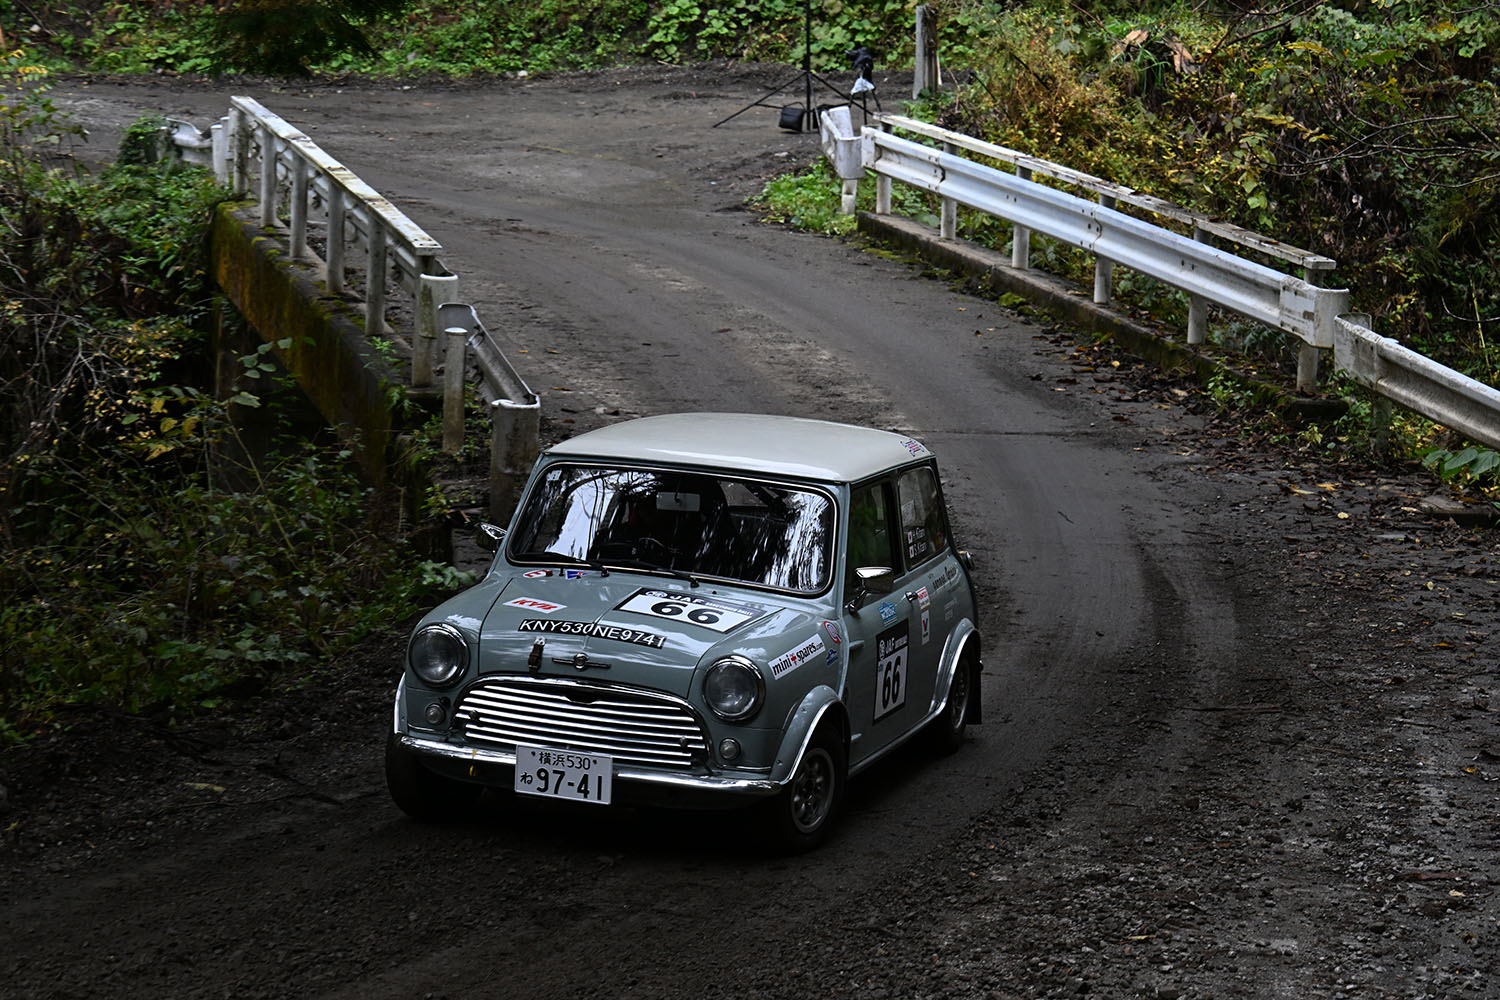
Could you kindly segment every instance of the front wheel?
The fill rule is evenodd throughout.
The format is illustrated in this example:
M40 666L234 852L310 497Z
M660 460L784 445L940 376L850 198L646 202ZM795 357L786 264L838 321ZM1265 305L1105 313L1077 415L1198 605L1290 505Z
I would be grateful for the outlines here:
M847 754L843 743L833 726L823 725L806 748L792 778L776 797L766 803L764 815L768 836L773 846L785 853L796 853L812 849L826 840L842 802L847 776Z
M417 759L415 754L402 746L396 733L388 734L385 752L385 770L388 789L395 804L411 818L424 822L435 823L450 820L461 814L476 802L481 791L480 786L458 781L432 772Z

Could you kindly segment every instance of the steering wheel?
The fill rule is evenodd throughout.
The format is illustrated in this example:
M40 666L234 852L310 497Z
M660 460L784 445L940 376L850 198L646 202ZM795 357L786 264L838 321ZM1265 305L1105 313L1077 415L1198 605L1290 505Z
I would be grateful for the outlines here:
M665 566L671 564L672 552L666 544L651 536L642 536L635 541L634 545L636 557Z

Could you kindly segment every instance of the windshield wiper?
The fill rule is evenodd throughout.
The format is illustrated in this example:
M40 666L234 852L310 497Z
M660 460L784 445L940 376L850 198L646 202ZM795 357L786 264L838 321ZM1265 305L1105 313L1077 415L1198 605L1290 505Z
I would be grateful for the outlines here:
M553 560L586 566L604 576L608 576L608 570L602 561L597 559L580 558L576 556L548 549L548 550L526 552L518 554L522 559Z
M696 588L700 585L697 579L687 571L637 558L631 560L631 564L646 571L663 573L688 582L691 586Z
M658 560L643 558L639 551L641 547L640 543L610 542L600 546L599 556L617 567L637 568L652 572L662 573L689 582L692 587L698 587L699 583L692 574L684 570L674 568ZM670 555L670 551L658 544L656 547L665 554Z

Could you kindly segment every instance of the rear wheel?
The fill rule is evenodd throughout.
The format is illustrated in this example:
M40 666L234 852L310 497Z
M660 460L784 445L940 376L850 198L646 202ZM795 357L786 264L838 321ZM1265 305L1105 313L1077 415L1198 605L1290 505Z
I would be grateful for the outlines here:
M402 746L397 735L391 732L388 736L385 752L385 770L388 789L393 800L401 810L414 819L425 822L442 822L455 818L473 806L481 791L480 786L458 781L432 772L417 759L417 755Z
M765 804L764 817L769 838L776 848L788 854L809 850L826 840L841 806L847 777L847 756L842 740L833 726L825 724L819 728L805 750L792 778L776 797Z
M972 661L964 658L957 666L949 689L947 702L942 713L930 722L930 740L933 750L940 755L946 756L956 752L965 740L970 701L975 693L975 681Z

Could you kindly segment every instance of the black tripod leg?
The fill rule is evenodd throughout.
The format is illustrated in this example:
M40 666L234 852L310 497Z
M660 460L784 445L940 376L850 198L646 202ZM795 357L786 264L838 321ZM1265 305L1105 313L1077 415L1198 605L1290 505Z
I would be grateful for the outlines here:
M776 107L765 102L768 98L785 90L793 84L803 80L803 75L799 73L761 95L759 98L711 126L717 127L758 106Z

